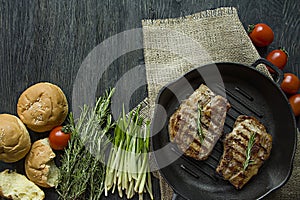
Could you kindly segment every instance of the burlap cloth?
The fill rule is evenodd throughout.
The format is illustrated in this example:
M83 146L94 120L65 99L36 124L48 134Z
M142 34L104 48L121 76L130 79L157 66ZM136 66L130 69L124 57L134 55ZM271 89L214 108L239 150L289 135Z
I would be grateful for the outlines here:
M236 8L231 7L218 8L218 9L205 11L181 18L170 19L142 20L143 32L144 54L148 87L148 97L143 103L146 105L142 111L146 117L151 118L155 100L158 93L162 86L179 77L193 68L197 66L214 62L234 62L249 65L259 58L260 56L250 40L242 24L239 19ZM266 198L286 199L300 198L300 182L299 147L296 156L294 170L289 182L283 187L270 195ZM161 199L167 200L172 198L173 191L159 174L156 176L160 179ZM261 71L271 78L269 73L264 65L261 65L256 68Z

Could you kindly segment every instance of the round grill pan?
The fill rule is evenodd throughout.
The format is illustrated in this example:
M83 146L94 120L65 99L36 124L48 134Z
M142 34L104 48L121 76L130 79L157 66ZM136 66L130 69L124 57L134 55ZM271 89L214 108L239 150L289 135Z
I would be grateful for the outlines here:
M155 159L162 175L177 194L186 199L259 199L283 185L288 179L291 173L293 160L295 152L297 139L296 122L287 99L278 86L282 80L282 73L280 73L276 83L254 68L240 64L234 63L215 63L199 67L189 72L182 77L164 87L160 92L157 98L151 129L152 135L152 145ZM169 118L179 106L181 101L187 98L202 83L207 84L210 89L216 93L226 97L231 106L227 114L224 129L224 134L231 132L235 119L242 114L256 117L261 122L265 125L267 132L271 134L273 138L273 145L270 157L263 165L256 176L255 176L240 190L235 189L230 183L224 180L216 174L215 170L221 158L223 150L223 145L221 139L216 144L213 151L207 160L203 161L197 161L183 155L174 144L170 143L168 131L168 122ZM261 63L265 63L265 60L258 60L254 65Z

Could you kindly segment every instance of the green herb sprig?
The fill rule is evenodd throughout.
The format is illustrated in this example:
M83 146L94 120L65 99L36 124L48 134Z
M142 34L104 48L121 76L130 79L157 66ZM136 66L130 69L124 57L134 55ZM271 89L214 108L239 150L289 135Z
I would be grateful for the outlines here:
M250 164L253 163L253 160L251 160L251 151L253 146L255 142L255 138L256 132L253 132L250 137L248 143L246 151L246 159L244 163L243 164L243 170L245 171Z
M204 139L204 134L202 128L201 121L202 113L202 109L199 103L198 102L197 113L197 131L201 145Z
M71 112L69 116L69 127L71 131L71 138L61 158L61 161L59 183L55 190L59 193L59 198L64 200L73 199L79 200L84 199L99 199L104 189L105 167L104 163L105 157L105 152L110 140L107 133L114 126L111 115L109 111L109 107L114 89L106 92L104 96L100 97L97 101L95 106L91 108L85 105L82 110L79 118L75 121Z

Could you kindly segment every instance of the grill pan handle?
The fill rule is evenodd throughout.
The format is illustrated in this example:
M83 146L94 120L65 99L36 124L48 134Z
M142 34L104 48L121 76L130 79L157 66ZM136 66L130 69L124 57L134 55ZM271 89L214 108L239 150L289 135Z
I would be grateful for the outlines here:
M277 76L273 77L275 82L279 87L282 82L284 77L284 76L283 72L277 67L267 60L263 58L261 58L259 59L252 64L251 66L255 68L256 67L260 64L264 64L268 67L269 67L273 70L274 70L275 73L273 73Z

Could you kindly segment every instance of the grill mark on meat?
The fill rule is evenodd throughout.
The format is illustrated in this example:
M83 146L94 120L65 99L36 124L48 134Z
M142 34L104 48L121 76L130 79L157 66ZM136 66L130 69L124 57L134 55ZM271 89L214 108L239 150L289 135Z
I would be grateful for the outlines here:
M225 156L224 157L223 169L226 169L227 167L227 171L226 174L231 175L229 174L235 173L240 170L243 166L243 164L246 159L245 154L242 152L236 150L235 146L231 146L231 144L225 144L229 146L229 148L225 150L227 152L224 152ZM227 176L226 178L228 178ZM231 143L231 140L230 141Z
M232 138L232 139L236 144L237 142L237 146L238 144L243 150L247 148L246 146L240 138Z
M255 144L252 149L251 154L252 152L253 157L258 157L261 161L265 161L266 159L265 155L269 154L268 153L268 150L264 148L260 145Z
M260 149L260 148L265 152L262 154L267 154L268 150L266 148L261 145L261 143L259 144L254 144L253 149L252 147L252 152L254 149ZM242 123L243 128L249 132L252 132L252 130L247 126L243 124ZM257 134L256 136L256 140L260 140L259 141L262 139L262 135ZM244 134L241 132L241 136L246 139L248 139L248 136ZM257 151L258 154L258 150Z
M248 141L249 140L249 136L244 134L242 131L238 130L237 129L238 136L242 137L244 140L244 141Z
M231 147L228 149L233 150L234 150L235 154L239 155L239 156L243 157L244 161L246 158L246 156L244 152L246 148L242 148L245 146L238 143L237 143L234 145L241 147L240 149L239 149L235 147ZM244 151L241 151L242 150Z
M203 143L201 144L197 134L196 136L194 135L192 135L188 132L190 131L185 131L187 132L183 132L185 133L180 135L182 137L178 137L181 138L175 141L178 143L186 143L186 148L188 148L188 146L192 146L194 142L195 143L197 143L195 144L200 147L205 151L209 149L204 145L206 143ZM207 130L203 130L205 134L206 131ZM190 143L186 142L188 141L192 141ZM198 152L200 152L199 150Z
M181 115L179 115L181 114L177 115L176 119L178 122L181 118ZM175 125L174 128L175 126L175 131L178 131L179 130L179 126ZM171 123L174 123L175 119L171 121L173 122Z
M190 135L190 133L192 133L196 132L197 133L194 137L193 135L194 140L197 136L198 138L198 129L196 126L192 126L192 124L188 122L191 121L195 121L194 125L195 124L197 124L198 117L189 112L188 113L186 109L183 109L182 112L183 113L179 116L186 116L184 117L180 117L181 123L182 124L187 124L181 127L187 127L187 130L182 129L181 131L185 133L184 134ZM212 134L207 134L209 127L208 128L207 124L203 124L202 119L204 118L208 119L205 116L201 118L201 123L202 131L206 133L203 135L206 135L205 140L207 140L208 143L212 143L213 142L213 138L208 137L214 135ZM175 130L179 131L179 126L174 126L176 127ZM198 144L198 145L202 146L201 145L200 141L196 140ZM216 127L216 125L212 124L211 125L212 127ZM184 141L176 140L178 142L182 142ZM207 146L206 149L204 150L208 150ZM197 112L199 111L194 111ZM178 117L177 118L178 120Z
M188 120L186 119L191 118L196 118L194 119L196 123L197 117L195 117L189 113L184 111L183 110L182 115L187 116L183 118L180 118L181 121L187 123L185 124L189 124ZM201 120L201 124L202 128L204 128L208 130L209 128L207 124L204 124L205 121L202 119L206 117L202 117ZM189 125L190 128L194 130L193 131L197 130L197 128L193 126L191 126ZM174 121L170 121L173 123L174 123ZM178 130L179 129L175 130L178 131Z
M263 163L269 156L271 151L272 143L272 139L271 135L267 133L265 128L256 118L247 116L239 116L236 121L233 128L232 132L226 135L224 142L224 151L222 157L218 166L216 170L225 180L227 180L238 189L241 189L253 176L257 174L259 169ZM252 161L244 171L244 164L246 157L246 152L248 145L249 140L254 131L256 133L255 138L253 146L251 149L250 160Z
M198 142L200 146L201 144L199 138L198 130L197 128L187 124L188 129L184 130L184 129L181 130L183 134L180 135L189 135L191 137L198 140L196 141ZM208 143L212 143L213 142L213 138L210 138L211 134L208 133L209 130L205 127L202 126L202 129L203 133L206 137L203 139L206 140ZM202 145L204 144L203 142ZM181 142L183 142L182 140Z
M198 120L198 108L197 103L195 104L189 104L193 109L191 113L191 110L186 110L188 109L183 108L180 116L186 116L182 118L182 120L188 123L189 122L185 119L191 119ZM201 117L201 125L207 129L209 128L209 123L210 123L214 124L211 126L215 126L216 122L215 124L213 120L212 122L210 116L207 115L207 113L204 113ZM208 105L201 106L207 109ZM187 103L190 101L186 101ZM220 120L219 118L218 120Z
M171 142L176 143L179 149L183 151L185 155L192 157L198 160L203 160L207 158L211 152L215 144L222 134L224 124L227 110L231 107L228 102L225 98L215 94L206 86L202 84L192 95L187 99L183 101L179 107L170 118L169 123L169 133ZM200 142L197 124L198 116L198 103L200 106L202 111L201 120L201 124L202 130L204 134L204 141Z

